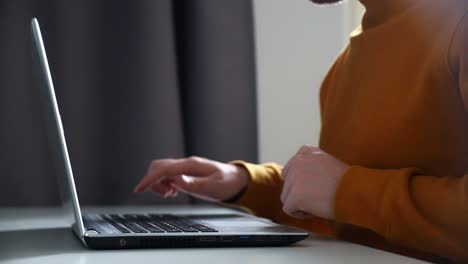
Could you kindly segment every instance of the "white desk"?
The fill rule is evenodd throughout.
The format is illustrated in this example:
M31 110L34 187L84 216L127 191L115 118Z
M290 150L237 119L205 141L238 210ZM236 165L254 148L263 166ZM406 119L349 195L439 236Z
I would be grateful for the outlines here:
M202 263L268 264L283 263L376 263L382 264L389 263L424 263L421 261L349 243L325 239L314 235L309 239L288 247L276 248L209 248L181 249L112 250L102 251L86 249L65 224L58 208L0 208L0 263L26 263L31 264L38 263L83 264L90 263L135 264L158 263L183 264ZM157 212L164 212L169 209L162 207L133 207L124 209L134 212L150 211ZM227 209L203 207L208 212L220 212ZM189 211L188 207L179 207L181 213ZM101 208L108 212L113 212L116 208ZM97 208L90 208L89 211L93 211Z

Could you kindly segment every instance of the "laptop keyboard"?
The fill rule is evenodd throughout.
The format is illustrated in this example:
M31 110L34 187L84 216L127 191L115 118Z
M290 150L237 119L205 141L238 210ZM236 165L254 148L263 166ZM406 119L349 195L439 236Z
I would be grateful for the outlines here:
M112 214L101 215L101 218L118 230L123 233L200 233L198 232L206 233L217 232L219 231L185 218L172 215L161 215L151 214L147 215L139 214L126 214L122 215Z

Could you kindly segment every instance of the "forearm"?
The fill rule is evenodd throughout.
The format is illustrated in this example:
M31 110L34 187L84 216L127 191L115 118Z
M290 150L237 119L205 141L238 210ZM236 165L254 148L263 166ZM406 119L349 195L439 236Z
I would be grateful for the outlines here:
M384 170L377 170L358 167L352 167L344 175L339 185L335 198L335 217L337 222L355 225L372 230L392 243L452 258L456 260L468 261L468 253L466 249L468 242L468 176L460 177L438 177L423 175L416 169Z

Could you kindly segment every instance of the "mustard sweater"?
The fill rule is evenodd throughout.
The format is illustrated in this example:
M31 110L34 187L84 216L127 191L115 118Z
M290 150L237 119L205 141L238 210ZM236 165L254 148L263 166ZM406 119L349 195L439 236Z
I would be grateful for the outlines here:
M280 198L282 187L281 166L274 163L259 165L242 162L233 162L246 167L252 176L252 180L238 204L248 207L260 216L335 237L409 255L435 260L434 255L457 261L468 262L468 16L468 0L439 0L435 1L423 1L390 18L384 23L372 28L356 31L352 34L349 44L339 56L323 82L320 93L322 124L320 148L352 166L344 175L338 187L334 201L335 222L331 223L321 219L305 220L293 219L282 212Z

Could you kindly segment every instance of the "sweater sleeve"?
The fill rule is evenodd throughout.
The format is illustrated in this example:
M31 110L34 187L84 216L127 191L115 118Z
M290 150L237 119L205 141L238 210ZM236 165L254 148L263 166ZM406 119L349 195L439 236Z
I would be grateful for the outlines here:
M425 175L416 169L381 170L359 167L351 167L344 175L338 187L335 198L335 221L370 229L384 237L389 241L401 245L451 258L468 263L468 174L462 177L449 176L439 177ZM449 58L451 70L460 90L460 94L468 114L468 15L465 14L454 34L453 40L449 52Z
M283 212L280 197L283 185L282 170L282 166L275 163L267 163L259 165L249 163L242 161L232 161L231 164L242 166L248 171L251 176L251 180L242 196L235 204L248 208L256 215L260 217L267 218L277 223L289 225L304 229L316 233L327 236L333 236L332 225L328 220L318 218L303 220L297 219L289 216Z
M282 207L280 199L280 195L282 190L283 182L281 174L282 167L275 163L266 163L261 165L253 164L241 161L233 161L231 163L245 168L251 176L251 180L241 198L234 203L248 208L253 211L256 215L270 219L274 221L279 221L281 217L281 209Z
M338 187L335 197L335 221L350 224L372 230L389 241L407 247L437 254L457 260L468 261L468 253L466 249L468 245L468 175L461 177L439 177L423 175L416 169L381 170L358 167L351 167L344 175Z

